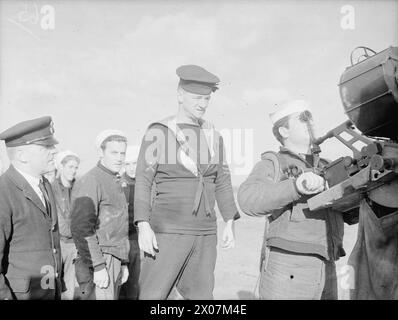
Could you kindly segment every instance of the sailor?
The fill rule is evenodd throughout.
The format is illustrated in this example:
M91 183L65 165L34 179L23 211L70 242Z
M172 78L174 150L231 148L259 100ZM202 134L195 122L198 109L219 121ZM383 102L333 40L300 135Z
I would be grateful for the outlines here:
M214 208L216 199L221 214L226 224L223 235L223 247L232 248L235 242L234 229L234 221L239 218L232 191L230 172L225 160L223 140L212 124L203 118L208 107L211 94L217 90L218 77L197 65L185 65L178 68L176 72L180 79L177 90L178 108L177 114L157 122L150 124L143 139L138 160L135 191L134 220L138 228L139 247L146 253L142 262L139 282L140 290L139 299L164 299L168 298L201 299L213 299L214 273L216 259L217 231L217 220ZM154 194L153 202L150 195Z
M273 134L281 145L279 152L265 152L248 177L238 190L238 201L242 211L251 216L266 216L266 224L261 257L260 299L337 299L337 281L335 261L345 254L342 244L344 228L342 213L329 209L318 210L311 212L308 208L307 199L325 189L325 180L319 173L320 169L327 164L326 160L315 157L311 152L311 143L313 120L308 102L301 100L293 100L282 104L270 117L273 127Z

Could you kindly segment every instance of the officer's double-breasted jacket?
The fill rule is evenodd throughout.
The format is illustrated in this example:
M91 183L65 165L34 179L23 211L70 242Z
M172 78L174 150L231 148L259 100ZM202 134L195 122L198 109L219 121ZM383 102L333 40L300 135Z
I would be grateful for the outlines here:
M61 287L61 257L56 207L50 183L44 179L44 185L48 194L51 210L47 210L40 198L26 180L14 167L10 167L0 178L0 299L54 299L59 298Z

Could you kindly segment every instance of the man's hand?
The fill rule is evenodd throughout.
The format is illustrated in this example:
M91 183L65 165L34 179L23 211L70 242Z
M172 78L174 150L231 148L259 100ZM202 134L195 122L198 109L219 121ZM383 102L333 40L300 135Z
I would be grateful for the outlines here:
M121 268L121 285L125 283L128 279L129 273L128 266L126 265L122 265Z
M95 285L100 288L103 289L107 288L109 284L109 276L106 268L104 268L102 269L94 272L94 278L93 280Z
M303 172L296 180L296 186L299 192L304 195L308 195L315 194L321 192L325 190L325 186L326 184L324 178L312 172Z
M154 257L155 255L155 250L158 250L158 246L155 234L147 221L141 221L137 223L138 227L138 240L140 249L146 253Z
M225 249L234 248L235 246L235 238L234 221L235 220L231 219L229 220L228 220L224 229L223 236L222 240L223 238L222 248Z

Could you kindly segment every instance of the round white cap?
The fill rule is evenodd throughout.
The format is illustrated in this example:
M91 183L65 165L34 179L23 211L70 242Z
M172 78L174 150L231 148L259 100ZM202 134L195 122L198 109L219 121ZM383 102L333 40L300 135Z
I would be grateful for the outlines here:
M273 125L279 120L285 117L295 113L298 113L306 111L311 111L310 107L308 102L304 100L293 100L282 104L278 106L277 110L272 113L269 114L270 119Z
M98 148L100 148L102 143L109 137L114 135L124 137L127 139L125 135L122 131L113 129L108 129L103 131L98 134L95 140L95 146Z
M78 155L75 153L69 150L65 150L57 153L55 157L55 166L57 170L61 170L60 169L62 165L62 161L66 158L64 157L70 156L74 156L80 159Z

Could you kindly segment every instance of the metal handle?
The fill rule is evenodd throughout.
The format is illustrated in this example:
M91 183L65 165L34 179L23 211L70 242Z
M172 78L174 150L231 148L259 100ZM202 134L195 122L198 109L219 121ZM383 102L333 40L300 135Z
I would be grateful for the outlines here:
M359 46L352 50L350 57L351 65L352 66L354 65L353 60L353 54L356 50L361 49L363 49L364 53L365 54L360 55L358 58L356 63L361 62L358 60L362 57L368 58L371 56L368 54L368 50L369 51L374 54L372 55L378 54L375 51L367 47L361 46Z

